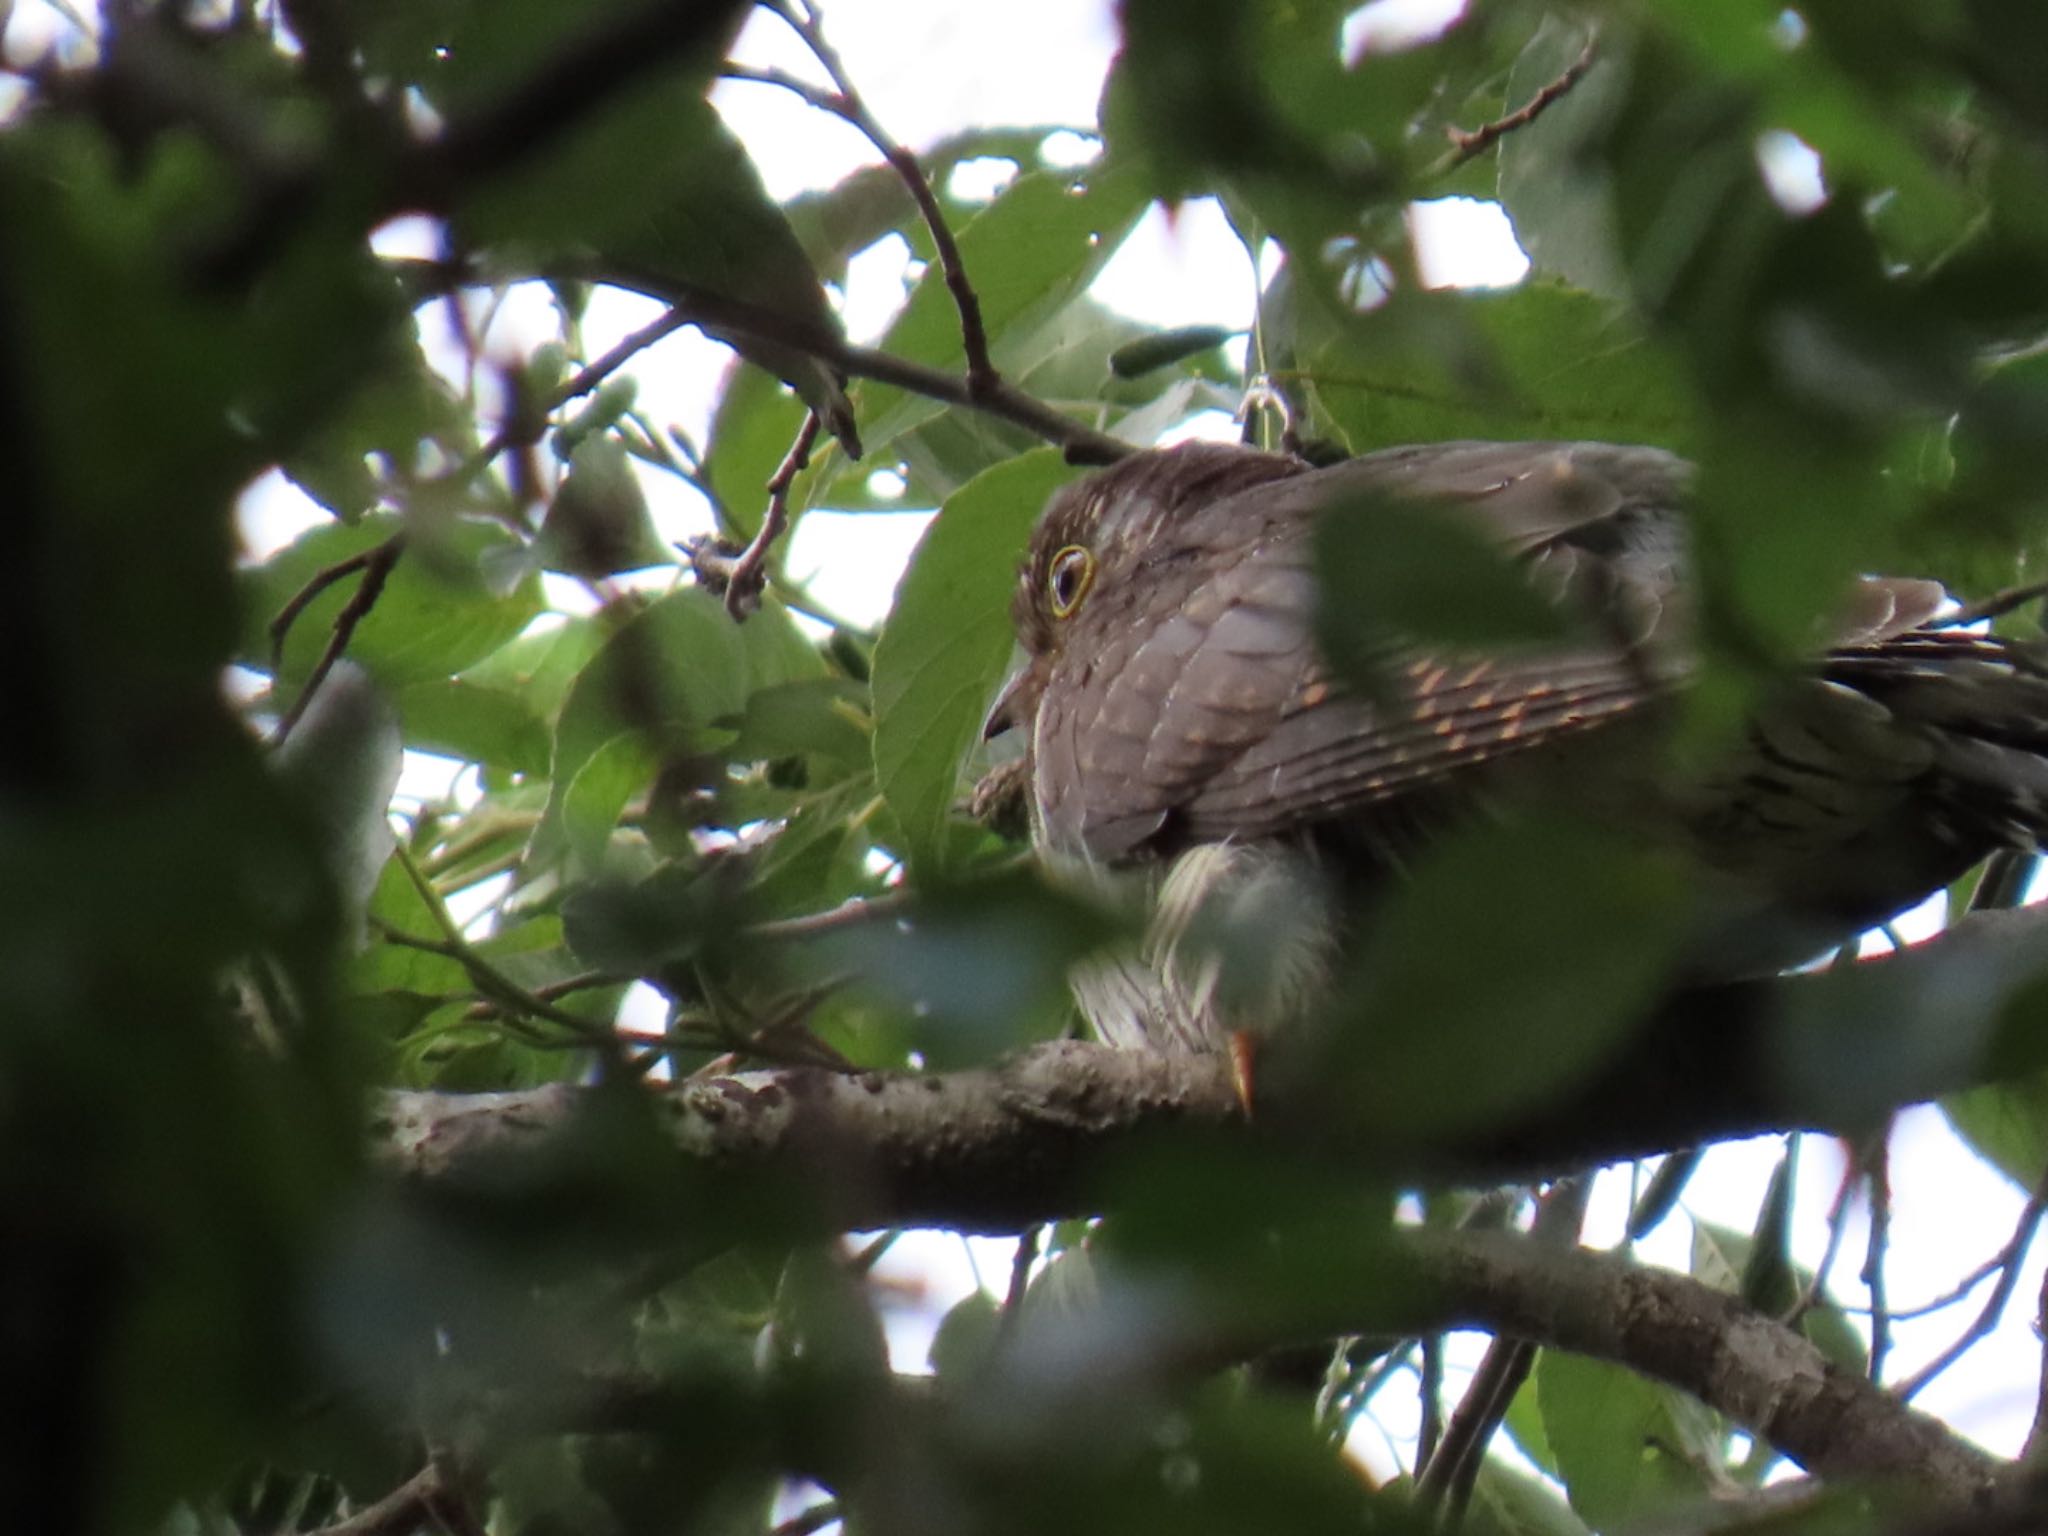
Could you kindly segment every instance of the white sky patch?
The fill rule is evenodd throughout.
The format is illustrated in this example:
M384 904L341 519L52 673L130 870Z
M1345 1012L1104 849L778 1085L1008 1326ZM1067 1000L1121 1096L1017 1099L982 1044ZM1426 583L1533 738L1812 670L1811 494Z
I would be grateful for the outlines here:
M1105 266L1090 289L1092 296L1120 313L1161 328L1201 324L1248 327L1257 301L1256 280L1250 260L1215 198L1200 198L1171 209L1155 204L1140 220L1130 236Z
M1819 154L1790 131L1774 129L1759 135L1756 146L1757 160L1768 190L1783 209L1795 215L1809 214L1825 204L1828 198Z
M933 515L930 509L900 512L843 513L813 510L799 522L784 560L787 571L829 610L861 626L878 626L894 599L894 576L899 576Z
M1517 242L1506 212L1498 202L1461 197L1448 197L1412 204L1408 217L1422 278L1429 287L1502 287L1517 284L1527 275L1531 263Z

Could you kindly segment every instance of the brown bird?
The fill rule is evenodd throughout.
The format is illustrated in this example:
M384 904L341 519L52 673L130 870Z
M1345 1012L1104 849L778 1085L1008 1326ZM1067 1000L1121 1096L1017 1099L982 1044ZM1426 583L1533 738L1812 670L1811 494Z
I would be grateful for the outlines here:
M1691 856L1718 904L1687 967L1699 980L1768 972L1812 956L1937 891L2000 846L2037 847L2048 828L2048 674L2022 645L1943 624L1946 593L1929 580L1864 579L1808 670L1766 691L1738 747L1681 783L1666 768L1660 732L1693 662L1685 505L1691 466L1660 449L1606 444L1461 442L1392 449L1324 469L1242 447L1196 444L1137 454L1056 494L1035 528L1013 607L1027 662L992 708L988 732L1026 731L1032 840L1053 865L1070 870L1140 869L1156 887L1157 916L1141 951L1086 966L1074 983L1084 1011L1104 1040L1132 1047L1214 1049L1312 1005L1359 909L1449 821L1537 800L1665 841ZM1580 637L1563 645L1476 654L1388 636L1365 687L1329 663L1315 641L1314 529L1321 518L1368 517L1391 498L1465 522L1519 567ZM1256 977L1227 984L1214 947L1190 940L1246 924L1258 927Z

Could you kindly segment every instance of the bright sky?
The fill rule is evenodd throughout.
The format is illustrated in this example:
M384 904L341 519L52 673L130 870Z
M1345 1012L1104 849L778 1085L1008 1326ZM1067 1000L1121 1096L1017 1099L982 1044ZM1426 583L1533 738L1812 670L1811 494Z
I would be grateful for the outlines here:
M885 126L914 147L971 125L1089 123L1115 41L1109 1L824 0L826 28ZM1908 1307L1940 1293L2005 1242L2021 1209L2021 1196L1962 1149L1931 1110L1905 1115L1895 1140L1890 1283L1894 1307ZM1169 216L1155 209L1102 276L1095 296L1132 316L1161 325L1248 323L1256 290L1250 265L1211 204L1195 203ZM2016 1451L2031 1419L2040 1348L2029 1324L2044 1261L2038 1252L2027 1265L2003 1328L1919 1401L1999 1452ZM827 184L874 157L853 131L771 88L729 83L715 97L778 196ZM911 514L809 517L791 556L797 575L816 573L820 598L857 617L878 619L925 517ZM938 1315L979 1281L999 1291L1009 1273L1010 1243L911 1233L878 1268L916 1300L891 1315L891 1336L901 1367L918 1369ZM1525 267L1497 207L1455 199L1417 212L1429 279L1441 283L1512 283ZM665 340L636 366L644 406L701 439L726 361L725 349L689 333ZM1779 1143L1766 1140L1719 1150L1686 1199L1688 1211L1746 1232L1752 1224ZM843 301L850 331L861 340L877 336L903 294L903 250L886 244L855 263ZM1799 1177L1797 1254L1803 1264L1817 1262L1842 1166L1836 1146L1810 1137ZM279 478L269 477L248 497L243 525L255 549L273 548L316 517ZM1909 1371L1949 1343L1975 1314L1982 1288L1965 1307L1897 1327L1897 1365ZM543 296L527 290L501 308L487 344L518 353L553 333ZM817 73L779 22L759 12L739 46L743 60ZM651 302L614 294L593 308L587 329L593 355L657 313ZM22 57L64 29L46 0L20 0L5 33L11 57ZM667 476L648 479L662 532L675 539L707 526L703 510ZM1434 0L1366 6L1353 46L1448 9ZM1598 1191L1589 1241L1614 1242L1627 1204L1626 1178L1614 1175ZM1791 185L1786 198L1820 195L1797 141L1760 146ZM1853 1211L1835 1293L1857 1302L1865 1216ZM1684 1269L1689 1241L1686 1221L1674 1219L1644 1251ZM425 312L428 347L456 364L438 307ZM1377 1434L1361 1433L1353 1448L1384 1472L1389 1457ZM417 249L423 233L397 226L381 237L388 249ZM1396 1410L1386 1427L1403 1443L1414 1433ZM1395 1411L1402 1394L1390 1389L1382 1398Z

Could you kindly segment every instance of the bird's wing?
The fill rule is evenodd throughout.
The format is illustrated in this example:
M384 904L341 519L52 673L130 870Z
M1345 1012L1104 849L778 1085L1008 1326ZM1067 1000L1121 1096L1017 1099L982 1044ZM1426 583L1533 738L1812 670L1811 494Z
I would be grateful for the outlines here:
M1617 574L1656 595L1670 583L1670 558L1654 547L1635 575L1627 562L1645 530L1622 530L1616 521L1651 509L1668 522L1685 474L1681 462L1650 450L1614 450L1601 445L1454 444L1391 451L1224 499L1191 513L1145 573L1148 599L1089 646L1070 648L1041 707L1034 744L1042 818L1050 842L1106 861L1193 841L1262 836L1458 782L1467 769L1615 718L1662 690L1632 636L1528 655L1450 658L1390 645L1384 682L1369 698L1333 680L1310 634L1315 598L1308 529L1322 513L1394 494L1461 510L1506 551L1549 569L1546 588L1581 591L1594 576L1610 598ZM1203 549L1233 551L1226 561L1196 557Z

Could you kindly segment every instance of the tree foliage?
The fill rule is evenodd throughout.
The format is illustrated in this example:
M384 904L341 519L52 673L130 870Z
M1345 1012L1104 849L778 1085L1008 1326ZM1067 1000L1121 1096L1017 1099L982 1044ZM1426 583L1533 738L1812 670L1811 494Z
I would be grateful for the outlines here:
M1125 0L1100 123L966 132L911 155L885 136L807 1L763 5L813 49L801 77L727 65L744 3L262 3L121 5L47 54L10 53L0 143L0 394L12 566L0 797L9 959L0 974L0 1372L28 1411L8 1441L9 1512L38 1531L810 1530L836 1514L867 1530L1615 1529L1655 1518L1869 1529L1917 1499L1964 1521L2024 1481L1906 1405L1881 1350L1789 1256L1786 1176L1750 1235L1700 1226L1689 1278L1578 1250L1571 1180L1544 1194L1533 1233L1470 1185L1481 1172L1560 1173L1747 1129L1877 1131L1896 1106L1947 1091L1954 1125L2023 1186L2048 1162L2033 930L1824 977L1656 999L1664 868L1642 850L1478 828L1420 868L1307 1110L1246 1128L1214 1063L1122 1063L1067 1044L1066 968L1132 920L1046 887L967 797L995 763L980 724L1010 659L1009 589L1031 517L1067 477L1260 389L1251 427L1332 454L1455 436L1588 436L1675 446L1700 462L1703 672L1687 720L1710 741L1858 571L1919 570L1978 598L2038 577L2048 499L2048 21L2009 1L1561 6L1488 0L1432 40L1347 54L1341 3ZM1091 298L1090 284L1152 203L1215 196L1269 275L1251 335L1147 330ZM945 1320L929 1380L892 1371L868 1260L842 1233L920 1221L1029 1233L1006 1295L972 1297ZM1470 1454L1375 1488L1332 1447L1462 1326L1502 1339L1460 1408ZM879 633L830 615L782 564L789 529L811 511L938 507ZM874 139L878 164L779 205L705 95L722 72L796 94ZM1501 199L1535 270L1510 290L1427 288L1405 209L1453 193ZM701 443L642 409L632 379L647 345L687 326L734 352ZM851 258L893 237L922 269L877 345L848 344L834 302ZM279 474L320 509L319 526L254 562L236 559L237 501ZM495 296L544 284L559 334L518 357L473 341ZM1411 625L1488 635L1505 620L1489 587L1431 580ZM1398 529L1356 590L1408 591L1459 556ZM660 299L661 318L608 352L585 340L591 295L614 287ZM648 512L654 485L703 502L719 536L677 552ZM447 795L390 800L404 749L470 765ZM1795 140L1819 153L1826 195L1804 200L1774 167ZM985 204L955 195L952 167L996 159L1014 169ZM1336 1347L1318 1393L1269 1357L1280 1345ZM1820 1475L1795 1508L1760 1491L1782 1456ZM430 221L431 260L372 238L406 214ZM2002 867L1954 896L2008 906L2025 881ZM658 1028L616 1027L634 982L659 996Z

